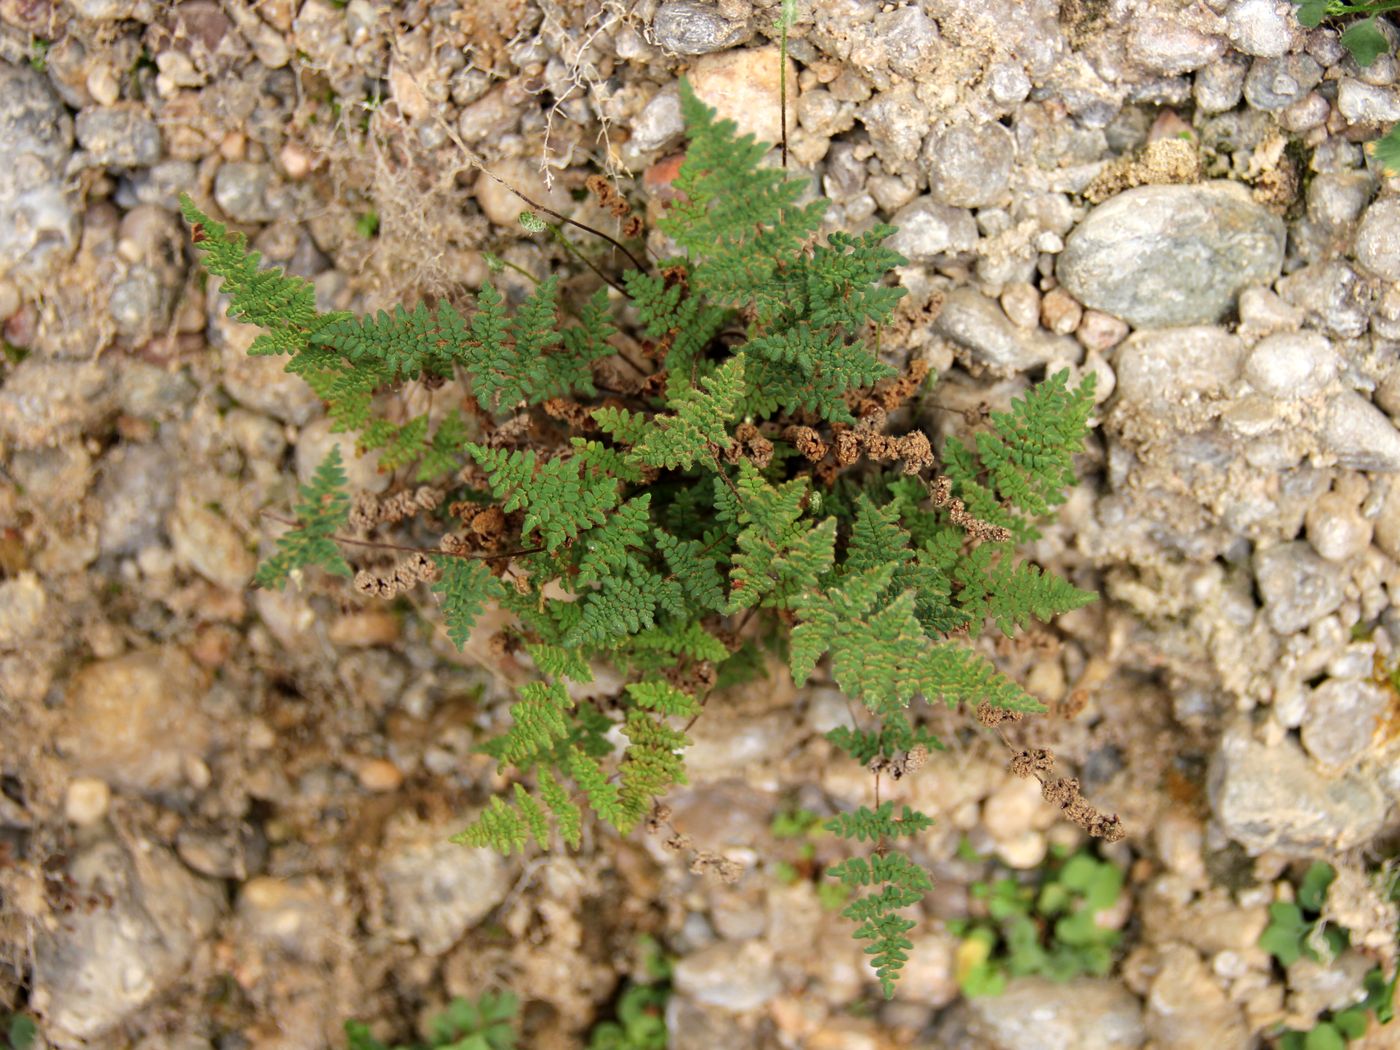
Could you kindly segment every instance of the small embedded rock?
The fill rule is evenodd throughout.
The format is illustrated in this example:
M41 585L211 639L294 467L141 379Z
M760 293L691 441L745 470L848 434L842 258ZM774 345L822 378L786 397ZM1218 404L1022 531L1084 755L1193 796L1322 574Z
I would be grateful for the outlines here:
M1285 635L1304 630L1316 620L1334 611L1343 599L1342 582L1333 565L1325 561L1305 543L1294 541L1276 545L1257 552L1254 558L1255 575L1270 625L1277 633Z
M1246 99L1253 108L1269 112L1283 110L1305 96L1321 81L1322 68L1311 56L1304 54L1291 54L1283 57L1256 59L1245 79L1243 90Z
M1390 281L1400 280L1400 198L1388 197L1372 203L1362 216L1355 243L1355 257L1362 266L1377 276Z
M1263 57L1278 57L1286 54L1292 46L1294 28L1291 7L1271 0L1237 0L1226 13L1227 35L1236 48L1243 53Z
M719 116L734 120L740 134L753 134L758 141L775 145L781 138L780 73L779 50L775 45L701 56L687 76L698 99L715 108ZM787 61L787 127L790 133L796 126L796 103L798 99L796 68L789 57Z
M991 122L979 125L958 124L930 138L923 151L923 165L928 177L930 195L941 203L958 207L982 207L999 203L1006 193L1015 156L1015 142L1010 130L999 123Z
M1248 735L1231 731L1225 736L1213 760L1208 781L1208 792L1213 813L1226 834L1254 853L1273 849L1295 857L1353 849L1367 844L1383 827L1388 802L1374 775L1352 770L1337 776L1323 774L1298 745L1287 738L1271 746L1257 742Z
M668 0L657 9L652 28L657 44L666 50L682 55L697 56L728 49L742 43L752 35L747 21L726 19L714 5L693 0Z
M1312 396L1326 387L1336 375L1338 367L1337 355L1330 341L1319 332L1306 331L1280 333L1263 338L1250 352L1244 364L1244 377L1259 392L1282 399Z
M1352 390L1345 390L1332 398L1325 409L1319 440L1325 450L1335 455L1339 464L1353 469L1386 472L1400 471L1400 433L1382 411L1364 397Z
M1324 769L1336 772L1349 768L1365 756L1385 714L1390 698L1388 691L1368 680L1331 679L1310 691L1301 727L1302 745Z
M970 211L945 205L926 196L917 199L899 210L890 221L898 230L885 244L913 263L932 263L948 257L973 252L979 239L976 224Z
M137 652L87 665L68 682L65 709L67 728L60 742L75 772L99 778L115 786L139 792L155 792L173 789L183 783L190 760L200 758L213 737L199 704L206 687L206 677L181 649L167 647Z

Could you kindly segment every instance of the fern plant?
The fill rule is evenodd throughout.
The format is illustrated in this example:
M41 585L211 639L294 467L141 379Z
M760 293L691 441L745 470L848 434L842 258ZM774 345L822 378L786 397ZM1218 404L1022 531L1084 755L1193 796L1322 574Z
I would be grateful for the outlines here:
M913 772L938 743L920 723L921 705L944 703L1017 718L1042 706L968 643L988 630L1006 635L1096 597L1017 558L1015 543L1036 536L1035 521L1064 500L1092 406L1093 375L1071 388L1066 371L1050 377L969 441L949 441L942 461L900 408L921 390L926 371L919 361L897 370L877 349L903 292L886 278L903 260L884 245L891 227L820 238L823 202L800 203L806 186L763 162L769 149L718 118L681 83L691 143L660 227L680 255L618 272L614 260L639 258L629 247L589 264L608 284L575 301L552 276L514 303L488 283L468 310L443 301L361 319L312 311L305 282L257 266L241 238L183 200L197 243L239 315L268 328L253 352L283 354L325 401L334 426L381 450L402 491L383 501L357 494L348 515L356 558L386 542L383 530L411 515L443 535L439 546L354 575L362 594L389 596L427 580L438 596L450 639L461 646L490 602L510 615L498 644L525 653L540 673L511 706L512 726L486 747L513 781L458 835L458 842L505 852L581 841L588 813L623 832L667 827L663 796L686 779L687 732L714 689L755 674L763 648L784 656L798 685L824 667L864 714L829 738L874 772L875 803L829 822L859 853L829 871L848 891L846 910L888 996L909 949L910 915L931 881L911 855L930 817L880 798L881 785ZM337 461L326 462L261 580L272 585L311 565L347 571L327 550L346 504ZM437 387L455 378L471 395L439 412L390 423L385 405L409 383ZM624 692L606 705L573 698L603 662L627 676ZM1121 833L1076 795L1047 784L1047 794L1094 833ZM601 179L589 185L635 235L642 226L615 189ZM725 872L729 863L674 833L667 842L695 853L695 866ZM625 318L640 356L617 349ZM527 231L548 225L529 214Z

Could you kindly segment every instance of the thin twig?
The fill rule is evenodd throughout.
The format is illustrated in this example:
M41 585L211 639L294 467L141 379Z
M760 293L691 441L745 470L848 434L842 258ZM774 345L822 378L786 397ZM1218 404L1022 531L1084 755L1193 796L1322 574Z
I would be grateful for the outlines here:
M513 193L532 208L549 215L559 221L576 227L605 240L622 252L636 269L644 270L645 266L622 242L601 230L567 216L534 200L483 165L481 172Z

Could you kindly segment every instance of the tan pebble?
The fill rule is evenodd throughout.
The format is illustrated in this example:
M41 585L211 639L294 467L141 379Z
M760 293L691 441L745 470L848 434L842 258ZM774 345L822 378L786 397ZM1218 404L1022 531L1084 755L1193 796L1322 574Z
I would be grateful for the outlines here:
M361 764L357 773L360 784L368 791L379 793L395 791L402 785L404 778L402 773L390 760L374 759Z
M89 71L85 83L88 91L96 103L102 106L110 106L117 102L120 96L120 83L113 71L107 65L98 65Z
M219 143L219 152L224 159L231 162L243 160L247 142L246 137L242 132L228 132Z
M7 321L19 311L22 301L19 290L15 284L7 280L0 280L0 322Z
M392 644L398 640L400 632L399 620L393 613L380 610L366 610L339 617L329 628L329 638L334 644L365 648Z
M64 808L66 818L72 823L79 826L89 826L103 819L106 815L110 804L111 792L108 784L100 779L81 777L70 782L66 790Z
M313 158L308 150L298 142L287 142L278 153L284 171L288 178L294 181L299 181L305 178L311 171Z
M1041 320L1044 326L1057 334L1066 335L1075 331L1080 325L1083 315L1083 308L1070 294L1057 287L1043 297L1041 304Z
M1121 342L1128 334L1129 326L1121 319L1094 309L1088 309L1083 312L1083 316L1075 333L1076 337L1086 350L1106 351Z
M1000 297L1000 303L1007 317L1019 327L1031 329L1037 326L1041 311L1041 297L1039 291L1031 284L1024 282L1012 282L1004 288Z

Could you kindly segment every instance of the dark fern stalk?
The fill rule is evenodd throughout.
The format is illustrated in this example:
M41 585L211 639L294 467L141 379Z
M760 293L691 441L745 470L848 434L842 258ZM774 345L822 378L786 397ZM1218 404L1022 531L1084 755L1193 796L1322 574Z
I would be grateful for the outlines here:
M904 294L887 277L904 260L883 245L892 228L819 237L825 203L800 204L804 186L762 163L769 150L700 103L683 81L680 94L691 140L661 227L682 253L649 271L638 261L577 302L550 276L515 304L486 284L470 309L424 303L367 318L317 314L306 283L259 267L243 242L184 200L199 246L239 315L268 329L255 352L282 354L326 402L333 424L424 488L392 496L443 535L440 550L384 583L369 578L362 593L388 595L431 579L451 641L461 647L491 602L510 616L499 643L532 659L540 677L519 690L508 731L484 746L513 780L456 838L505 852L581 841L586 809L621 833L666 824L657 800L686 779L687 735L713 689L762 669L762 648L782 655L799 686L824 669L864 714L829 739L875 772L875 804L833 817L831 830L874 852L839 863L829 873L856 894L846 908L887 996L908 956L915 920L905 915L932 883L910 855L931 818L879 797L882 780L911 775L939 744L919 721L924 702L1031 713L1041 706L965 642L990 629L1006 635L1095 598L1015 557L1015 542L1035 537L1035 521L1064 500L1093 401L1092 375L1071 389L1064 371L1048 379L970 441L950 440L938 475L923 432L888 432L894 409L917 393L926 373L916 362L902 375L878 356L878 336ZM350 572L334 541L349 504L335 459L303 493L298 529L284 537L260 580L272 586L311 566ZM620 293L624 289L648 360L627 390L605 392L595 369L616 351ZM464 376L472 401L391 423L383 404L410 383L437 385ZM600 662L628 676L622 694L606 705L575 701L568 683L588 683ZM727 863L700 848L694 860L722 871ZM385 522L357 511L360 526L378 530ZM463 412L476 417L485 433L470 433Z

